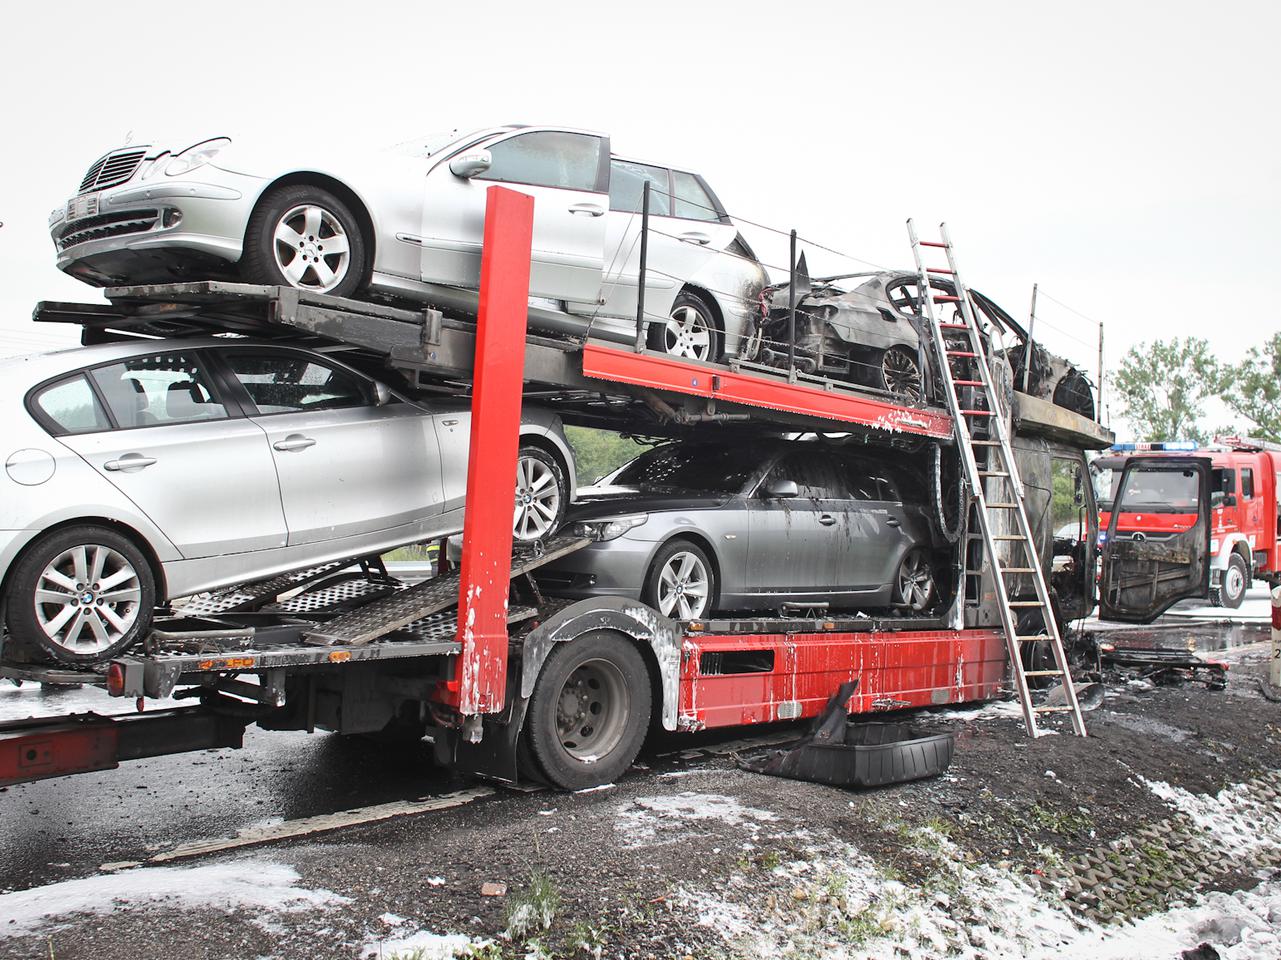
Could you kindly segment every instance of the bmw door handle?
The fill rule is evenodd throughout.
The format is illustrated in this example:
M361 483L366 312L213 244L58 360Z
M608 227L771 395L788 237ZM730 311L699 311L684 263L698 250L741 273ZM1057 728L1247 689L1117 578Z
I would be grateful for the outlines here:
M305 449L315 445L316 441L312 438L307 437L300 434L292 434L282 439L273 443L273 448L278 451L296 451Z
M570 206L568 209L571 214L585 214L595 218L604 215L605 211L603 207L595 204L587 203L579 203Z
M832 516L828 514L824 514L819 517L819 523L825 526L831 526L836 523L836 519Z
M711 237L707 234L700 232L687 232L679 235L679 239L689 242L701 245L708 245L711 241Z
M141 469L156 463L156 459L135 453L128 453L117 459L107 461L104 465L104 470L115 472L120 471L129 472Z

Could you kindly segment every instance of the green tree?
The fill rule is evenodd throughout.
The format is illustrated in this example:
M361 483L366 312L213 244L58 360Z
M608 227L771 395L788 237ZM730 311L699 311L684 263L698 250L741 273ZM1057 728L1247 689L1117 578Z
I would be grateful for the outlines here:
M1281 442L1281 332L1276 332L1260 347L1251 347L1244 361L1229 368L1223 384L1222 396L1225 404L1239 417L1248 423L1250 434L1276 442Z
M1113 386L1119 395L1122 415L1132 424L1137 439L1153 441L1188 439L1203 442L1207 439L1201 423L1206 399L1219 395L1225 380L1221 365L1211 353L1206 339L1192 337L1138 344L1125 354Z
M574 452L579 486L586 485L611 472L646 449L630 439L614 432L590 428L566 426L566 436Z

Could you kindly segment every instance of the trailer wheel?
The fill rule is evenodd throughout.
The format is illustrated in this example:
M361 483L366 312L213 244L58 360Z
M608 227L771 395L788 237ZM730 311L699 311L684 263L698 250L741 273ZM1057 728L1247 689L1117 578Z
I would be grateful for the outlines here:
M554 534L564 520L568 500L564 470L556 457L543 448L532 444L526 444L519 449L517 462L513 535L516 542L530 543L542 540Z
M570 790L610 783L624 773L638 754L648 729L651 711L650 677L640 653L628 639L610 631L594 631L556 646L544 662L529 703L525 733L530 748L547 781L560 788Z
M346 204L332 193L317 186L299 184L270 191L254 211L247 226L241 269L246 279L256 283L291 286L303 290L337 296L351 296L362 282L366 271L366 242L358 220Z
M1233 552L1229 559L1228 565L1223 572L1221 585L1216 591L1212 591L1212 599L1217 605L1230 609L1240 608L1248 587L1250 578L1246 563L1239 553Z
M13 568L5 598L9 631L15 640L65 663L84 664L108 660L134 643L149 629L156 600L155 577L145 556L128 538L109 528L87 525L60 529L36 541Z

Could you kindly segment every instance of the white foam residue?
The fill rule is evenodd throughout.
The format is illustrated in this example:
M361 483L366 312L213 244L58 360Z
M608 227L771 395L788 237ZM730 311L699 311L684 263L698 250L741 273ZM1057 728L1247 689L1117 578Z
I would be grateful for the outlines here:
M687 791L667 796L638 797L620 808L615 818L615 829L625 837L624 847L653 846L677 842L688 835L688 824L704 821L714 821L720 824L745 826L754 833L764 824L777 821L778 817L771 812L746 806L733 797Z
M1266 849L1281 849L1281 818L1269 810L1261 809L1262 805L1252 797L1249 787L1244 784L1231 785L1213 795L1196 794L1162 781L1151 781L1139 778L1148 789L1184 814L1199 828L1212 836L1215 843L1227 852L1238 856Z
M449 960L470 954L472 946L480 946L484 943L460 934L436 934L424 931L401 938L368 942L363 946L361 957L367 958L413 957L417 960Z
M928 714L932 719L970 721L1015 718L1021 719L1022 715L1020 703L1016 700L990 701L972 706L950 709Z
M268 924L267 914L307 911L351 902L347 898L326 890L314 890L296 886L300 875L290 866L263 860L243 860L195 867L150 867L56 883L32 889L0 894L0 916L6 919L0 926L0 938L40 932L55 918L75 913L108 914L136 905L167 906L182 909L206 908L229 912L244 910L258 914L255 923Z

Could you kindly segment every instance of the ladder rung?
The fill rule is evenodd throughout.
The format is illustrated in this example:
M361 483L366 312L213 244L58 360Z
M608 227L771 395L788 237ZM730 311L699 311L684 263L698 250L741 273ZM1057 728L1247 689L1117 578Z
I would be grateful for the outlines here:
M1003 567L1000 572L1004 573L1017 574L1034 573L1037 568L1029 567Z
M1038 706L1033 708L1034 713L1071 713L1075 710L1070 706Z
M944 322L938 322L938 327L946 329L968 329L968 325L964 323Z
M1059 676L1063 676L1063 671L1059 670L1037 670L1033 671L1024 671L1024 677L1036 677Z
M930 267L926 267L927 272L950 275L954 275L955 271L946 268Z
M974 446L986 446L997 447L1001 446L1000 441L974 439L969 442Z
M1009 472L1005 471L985 471L981 470L977 472L979 476L988 477L1009 477Z
M993 411L985 410L979 410L967 409L960 411L962 415L973 416L981 416L990 417L994 416Z
M960 297L952 295L938 295L933 297L933 303L951 303L960 302Z
M985 505L989 509L1001 509L1010 510L1017 509L1018 504L1014 503L996 502L990 502Z
M991 538L995 541L1001 541L1026 543L1025 538L1019 535L995 535Z
M1053 639L1050 635L1044 634L1039 635L1016 635L1016 639L1020 642L1029 642L1048 641Z
M976 357L979 355L975 352L959 351L947 351L947 356L958 357Z
M919 245L927 247L947 249L949 244L942 242L926 241L918 241Z
M1039 601L1009 601L1008 606L1012 608L1043 608L1044 605Z
M953 386L983 386L983 382L974 380L953 380Z

